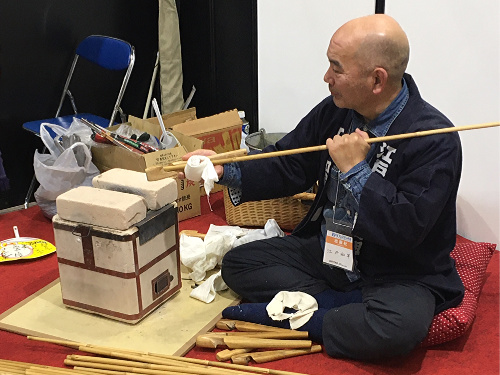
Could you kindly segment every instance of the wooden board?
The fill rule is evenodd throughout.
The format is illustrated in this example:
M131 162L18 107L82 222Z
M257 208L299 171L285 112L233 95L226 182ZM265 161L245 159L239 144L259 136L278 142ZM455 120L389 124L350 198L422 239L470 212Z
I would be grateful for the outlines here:
M217 293L215 300L208 304L189 297L193 283L189 280L183 280L183 285L180 291L140 322L134 325L118 321L66 307L62 302L61 290L59 280L56 280L41 290L0 315L0 329L20 334L61 339L103 346L174 355L183 355L193 347L197 335L211 330L220 317L220 313L225 307L239 303L239 297L229 290Z

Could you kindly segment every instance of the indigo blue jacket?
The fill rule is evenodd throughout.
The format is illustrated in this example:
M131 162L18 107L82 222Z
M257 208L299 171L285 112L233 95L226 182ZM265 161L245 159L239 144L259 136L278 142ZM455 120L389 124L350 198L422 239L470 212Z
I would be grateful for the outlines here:
M363 239L363 244L357 259L357 264L363 283L379 283L405 281L414 281L428 287L436 295L436 313L459 304L463 296L464 288L450 253L454 247L456 238L456 198L461 174L462 156L459 135L457 132L390 141L378 144L379 152L370 162L372 172L362 190L357 220L352 234ZM292 234L299 236L319 235L323 208L326 202L325 183L328 176L328 151L321 151L245 162L240 164L242 187L241 202L288 196L305 191L318 181L319 187L314 201L308 213ZM299 123L296 128L274 145L264 148L264 152L320 145L325 145L326 139L337 134L340 128L349 129L353 114L351 110L337 108L330 95L312 109ZM387 135L450 127L454 126L443 114L423 100L411 75L404 74L409 90L409 100L388 131Z

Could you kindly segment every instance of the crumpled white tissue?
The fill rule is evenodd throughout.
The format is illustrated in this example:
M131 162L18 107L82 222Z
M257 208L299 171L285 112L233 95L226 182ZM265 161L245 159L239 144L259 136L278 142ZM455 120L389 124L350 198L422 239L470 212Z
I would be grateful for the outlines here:
M275 219L268 219L263 229L255 229L251 230L245 235L241 237L236 240L233 246L234 247L250 242L257 240L274 237L282 237L285 235L279 226Z
M223 257L233 246L237 235L241 235L241 229L237 227L226 227L226 230L221 230L219 226L211 225L206 235L204 240L184 234L180 235L180 258L182 263L193 271L188 275L193 281L198 282L204 279L207 271L214 269L221 261Z
M236 226L224 226L210 225L204 240L197 237L192 237L183 233L180 237L180 257L182 264L190 269L189 277L195 282L199 282L205 279L206 273L221 264L223 256L234 247L241 244L259 239L268 238L278 236L284 236L284 232L279 227L277 223L274 219L269 219L264 228L265 229L247 229ZM217 281L209 277L208 279L212 283ZM210 288L207 284L204 288Z
M275 320L281 321L289 318L290 329L295 329L299 328L306 324L313 315L314 311L318 310L318 305L316 299L312 296L303 292L295 292L281 291L273 298L266 308L269 317ZM285 313L284 310L288 307L297 310L295 313Z
M191 269L191 273L189 275L190 278L196 282L203 280L205 276L205 270L203 266L205 262L206 257L204 244L203 239L195 237L188 236L182 233L179 240L180 252L180 259L183 265Z
M226 284L223 280L221 274L221 270L217 273L212 275L208 278L200 285L194 289L193 289L189 296L195 298L203 302L208 303L212 302L215 298L216 292L224 290L228 288Z
M192 181L197 182L203 179L204 183L204 187L207 197L209 194L213 188L215 183L219 181L218 176L216 172L213 164L209 158L205 156L199 155L192 155L187 161L184 171L186 178Z

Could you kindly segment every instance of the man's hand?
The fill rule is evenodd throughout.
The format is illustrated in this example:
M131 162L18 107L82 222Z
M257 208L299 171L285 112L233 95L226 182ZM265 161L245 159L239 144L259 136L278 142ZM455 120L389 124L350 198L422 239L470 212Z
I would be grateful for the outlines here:
M209 156L214 155L217 153L215 151L206 149L200 149L193 151L184 155L183 155L182 159L183 161L187 161L191 156L196 155ZM221 165L214 165L214 167L219 179L221 179L223 174L223 166ZM184 172L178 172L178 178L181 179L185 178Z
M332 138L327 139L326 144L330 155L333 161L342 173L346 173L347 172L361 161L365 160L367 154L371 146L366 141L369 137L367 133L358 129L351 134L337 135Z

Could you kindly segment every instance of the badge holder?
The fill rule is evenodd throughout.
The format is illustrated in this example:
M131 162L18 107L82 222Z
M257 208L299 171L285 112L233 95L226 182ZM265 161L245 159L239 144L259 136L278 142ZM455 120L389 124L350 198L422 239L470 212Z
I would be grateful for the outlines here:
M351 271L354 269L354 243L352 235L353 224L343 221L335 221L335 213L337 205L337 199L339 184L339 179L337 179L337 190L336 201L333 210L333 217L332 221L327 221L326 226L326 236L324 252L323 263Z

